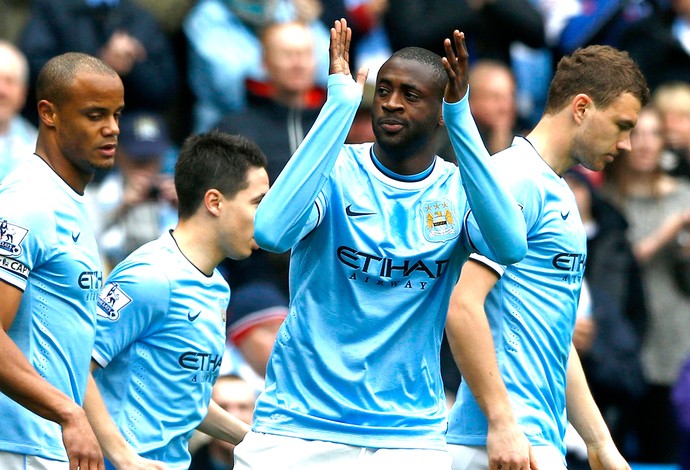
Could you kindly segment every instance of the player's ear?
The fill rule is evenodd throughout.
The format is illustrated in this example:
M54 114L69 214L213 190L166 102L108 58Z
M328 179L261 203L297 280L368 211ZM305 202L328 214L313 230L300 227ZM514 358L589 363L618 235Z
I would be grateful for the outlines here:
M220 207L223 199L221 193L216 189L210 189L205 192L204 198L204 205L207 211L213 215L217 217L220 213Z
M56 108L55 104L47 100L40 100L37 105L39 119L48 127L55 127L55 122Z
M575 120L578 124L584 120L586 113L591 112L594 105L592 99L586 94L580 93L573 98L571 102L571 109L572 115Z

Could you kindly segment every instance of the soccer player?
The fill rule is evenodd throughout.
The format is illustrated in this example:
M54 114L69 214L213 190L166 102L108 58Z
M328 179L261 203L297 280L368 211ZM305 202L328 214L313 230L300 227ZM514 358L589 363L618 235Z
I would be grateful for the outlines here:
M97 169L109 169L113 166L119 131L118 122L124 103L124 88L116 72L97 58L80 53L66 53L48 61L39 74L36 93L38 102L39 130L35 153L21 156L23 161L0 184L0 289L0 391L0 468L10 470L30 468L53 469L103 469L103 458L94 434L81 407L87 385L90 356L95 337L96 301L102 282L102 266L84 204L83 192Z
M250 427L211 401L212 388L218 376L225 345L225 314L230 294L229 287L216 267L226 256L235 259L247 258L257 247L253 237L254 214L269 185L266 170L266 157L254 143L240 136L214 131L189 137L182 146L175 168L174 180L179 202L179 221L175 229L138 249L115 267L100 294L96 343L93 352L93 379L89 384L85 408L109 462L121 469L139 454L145 458L164 462L171 469L188 469L191 460L187 442L196 428L214 437L238 444Z
M543 469L566 469L564 435L568 418L586 442L591 466L595 469L625 469L629 467L617 449L588 388L572 339L586 256L586 237L573 194L561 175L577 163L597 172L622 152L630 149L630 134L637 121L640 109L650 99L647 84L635 63L626 54L608 46L591 46L577 51L560 61L551 84L544 115L527 137L516 137L511 147L495 155L496 167L509 183L527 221L528 249L526 257L518 263L506 266L473 256L464 267L451 301L447 330L461 365L467 353L466 340L490 328L501 372L520 424L531 443L536 462ZM454 458L455 470L487 469L487 422L470 389L463 382L451 413L447 440Z
M290 280L292 296L289 314L279 331L268 366L266 388L257 401L252 429L235 451L236 469L270 470L280 461L282 468L316 469L343 468L450 469L450 459L445 443L446 405L440 374L439 353L449 298L468 253L475 248L501 262L510 263L520 260L526 247L524 221L515 202L497 180L487 159L477 159L472 148L482 144L478 133L460 143L458 128L471 119L466 96L467 53L463 45L443 59L424 49L408 48L397 52L379 70L373 106L374 144L343 145L361 99L367 71L361 69L353 81L349 67L350 30L342 19L331 30L329 96L315 124L260 205L256 217L256 238L260 246L275 252L292 248ZM516 425L496 365L495 372L470 377L486 388L487 408L508 461L524 462L528 457L528 443ZM460 169L435 155L435 134L444 119L460 157Z

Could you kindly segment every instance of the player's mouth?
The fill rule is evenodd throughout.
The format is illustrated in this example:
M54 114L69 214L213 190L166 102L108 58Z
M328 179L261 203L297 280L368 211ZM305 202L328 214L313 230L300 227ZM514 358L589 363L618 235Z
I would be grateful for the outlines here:
M104 156L110 158L114 158L116 153L117 147L117 143L107 143L109 144L105 144L98 147L99 152Z
M402 121L396 119L392 119L388 118L389 119L381 119L378 123L380 128L387 132L392 133L400 131L405 125Z

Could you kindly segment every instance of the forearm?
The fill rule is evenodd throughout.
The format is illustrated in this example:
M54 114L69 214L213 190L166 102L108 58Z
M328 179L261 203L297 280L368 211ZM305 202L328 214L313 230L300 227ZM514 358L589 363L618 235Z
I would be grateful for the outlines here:
M482 305L478 303L471 305L458 301L451 303L451 311L448 316L446 327L447 336L453 355L463 377L487 419L490 427L514 422L514 418L507 391L500 375L494 346L489 325Z
M479 132L469 110L469 91L460 101L453 103L444 102L443 109L444 118L454 150L457 156L464 189L475 219L490 251L484 254L500 264L511 264L523 259L527 249L525 221L517 203L506 187L499 179L481 139Z
M4 351L0 357L0 388L4 394L31 411L40 416L63 426L67 423L82 417L83 411L77 403L41 377L3 328L0 332L0 350Z
M612 439L606 424L594 400L590 390L576 350L572 345L571 348L567 369L566 402L569 420L588 446L604 444L608 444Z
M90 424L96 436L105 456L117 467L128 457L132 456L136 453L126 441L115 424L110 415L92 375L89 375L84 403L84 409ZM94 367L92 364L92 371Z
M200 431L213 437L235 444L239 444L250 429L249 425L227 412L211 399L207 415L197 428Z
M332 170L340 152L361 99L361 91L351 77L337 74L329 77L329 96L316 121L307 135L260 204L255 217L255 237L259 246L269 251L278 252L287 251L296 243L315 201Z

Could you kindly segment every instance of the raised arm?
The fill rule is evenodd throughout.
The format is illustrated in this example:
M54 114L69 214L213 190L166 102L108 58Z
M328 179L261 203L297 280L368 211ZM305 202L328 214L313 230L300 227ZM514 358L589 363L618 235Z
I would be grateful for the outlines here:
M456 54L450 40L446 39L444 43L446 55L443 59L443 64L449 79L444 98L443 115L450 139L457 156L463 185L473 214L486 246L479 246L482 240L474 240L480 252L500 264L511 264L523 259L527 250L526 231L525 222L518 204L497 176L470 112L468 98L468 55L464 39L464 34L456 30L453 35Z
M313 126L260 204L255 217L255 238L259 246L269 251L284 252L291 248L299 239L312 211L315 201L333 168L344 143L362 97L363 90L367 75L367 69L360 69L355 82L352 78L349 66L349 50L351 38L351 31L345 19L337 20L331 29L330 52L330 71L328 87L328 98Z
M497 281L499 275L486 265L477 261L469 260L464 266L459 280L452 294L446 325L446 332L453 355L463 377L487 419L488 424L487 449L489 460L489 469L538 469L531 453L531 447L526 437L519 427L513 414L507 390L501 377L489 325L484 308L485 299Z

